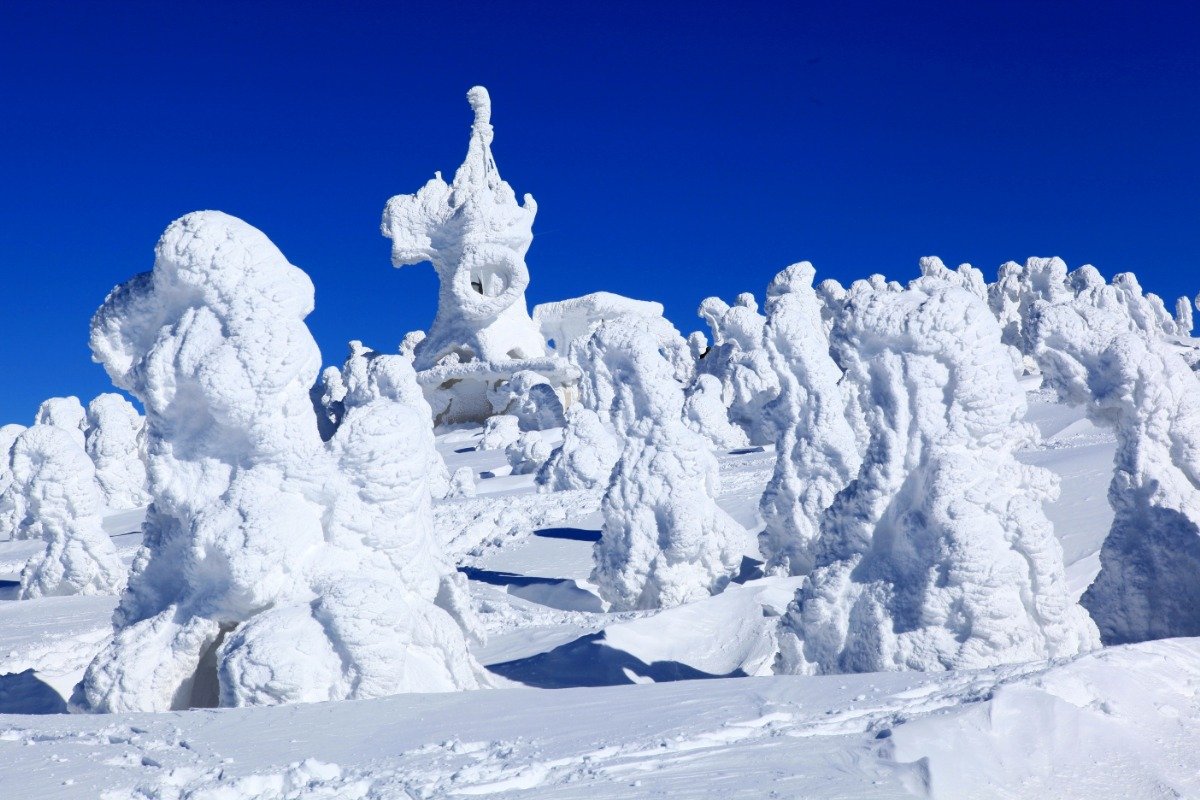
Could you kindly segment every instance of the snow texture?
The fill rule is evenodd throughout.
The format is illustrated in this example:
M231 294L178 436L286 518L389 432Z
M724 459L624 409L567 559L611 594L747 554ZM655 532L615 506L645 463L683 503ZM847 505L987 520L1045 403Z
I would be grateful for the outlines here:
M118 594L124 586L126 571L101 523L104 502L93 465L72 431L47 424L37 424L19 434L12 446L9 459L14 491L20 491L25 516L19 521L17 538L43 540L45 550L31 557L21 572L19 599L81 594Z
M1175 321L1175 326L1177 335L1185 337L1190 337L1194 329L1192 301L1187 297L1179 297L1176 302Z
M1056 495L1057 483L1047 471L1018 463L1013 452L1035 435L1022 421L1026 399L1010 368L998 323L978 296L940 278L924 277L902 292L856 284L834 332L834 345L870 416L872 439L857 477L837 496L824 518L816 551L816 566L782 622L780 670L787 672L855 672L905 669L932 670L980 668L1004 663L1074 655L1098 645L1096 629L1067 591L1061 549L1041 505Z
M1200 492L1200 381L1164 336L1154 303L1145 301L1131 275L1114 277L1112 285L1096 284L1072 298L1039 304L1030 318L1030 331L1046 386L1055 388L1065 401L1084 406L1094 423L1112 429L1118 442L1108 497L1114 511L1113 525L1100 553L1101 572L1082 600L1098 624L1105 643L1123 643L1163 637L1200 635Z
M683 413L685 423L689 429L707 438L714 447L727 450L748 447L749 439L744 430L730 422L727 409L722 400L722 387L720 382L715 376L708 374L697 374L686 391Z
M93 319L91 346L115 383L138 397L146 410L146 449L152 499L129 585L114 615L114 635L92 662L71 699L74 709L93 711L152 710L371 697L406 691L446 691L479 685L462 631L451 615L434 605L444 570L433 553L431 502L425 473L432 436L428 417L397 398L413 391L410 367L403 357L365 359L361 387L348 381L344 416L329 443L322 441L311 396L321 356L303 320L313 308L313 285L259 230L221 212L196 212L172 223L158 243L154 268L115 288Z
M504 450L517 441L521 433L519 419L513 415L501 415L491 417L485 422L482 434L476 446L476 450Z
M613 468L621 455L621 444L604 424L596 412L578 403L567 410L562 444L554 450L537 474L537 484L542 491L588 490L607 487Z
M563 405L553 386L545 377L531 370L520 370L489 391L489 401L496 414L516 416L522 431L538 431L561 427L565 424Z
M104 496L105 505L111 509L125 509L143 506L149 502L146 469L140 452L145 421L128 400L116 393L104 393L93 399L87 406L86 450L95 466L96 477Z
M19 489L10 491L12 484L12 475L9 455L16 437L27 428L18 424L6 424L0 428L0 534L9 539L16 539L17 529L25 514L23 495Z
M698 366L698 372L714 375L721 383L723 396L731 421L745 431L751 444L758 445L774 442L775 432L764 409L779 393L779 382L763 344L763 330L766 320L759 312L752 294L742 293L731 307L718 297L705 298L697 312L710 326L713 344Z
M683 394L669 363L659 352L656 339L641 326L620 321L601 324L588 342L592 364L602 364L611 379L613 417L623 442L621 456L614 469L602 505L604 532L594 548L595 566L591 578L604 598L616 609L644 609L676 606L720 591L737 572L748 544L746 531L717 505L714 498L719 488L718 465L705 440L682 424Z
M782 387L779 395L767 408L778 431L775 469L761 499L760 510L766 526L759 536L760 549L766 561L764 571L793 575L806 575L814 565L822 516L837 494L856 476L861 463L856 436L849 420L853 410L842 382L842 372L832 358L822 319L822 303L813 288L814 268L806 261L779 272L768 289L764 345Z
M537 473L542 466L549 458L553 449L537 431L529 431L520 434L516 440L505 448L505 455L511 468L511 474L515 475L532 474Z
M84 446L87 427L87 417L86 412L79 399L74 396L49 398L40 405L35 415L34 425L48 425L57 427L68 432L77 439L80 446Z

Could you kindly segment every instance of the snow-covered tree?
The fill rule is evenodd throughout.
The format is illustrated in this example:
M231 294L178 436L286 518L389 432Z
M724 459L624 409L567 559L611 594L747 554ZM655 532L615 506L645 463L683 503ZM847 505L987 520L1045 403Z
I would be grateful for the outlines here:
M20 433L26 430L25 426L17 424L7 424L0 427L0 536L9 539L16 538L18 527L24 516L24 501L19 490L10 491L12 484L12 476L9 456L13 444Z
M614 422L623 442L620 459L615 466L602 505L604 531L594 550L595 566L591 577L605 599L618 609L672 607L720 591L737 572L745 552L752 546L748 533L719 507L714 499L719 487L717 463L705 440L682 424L683 393L654 338L640 325L617 321L604 323L593 333L589 346L595 363L601 363L612 380Z
M172 223L158 243L154 267L114 290L92 320L91 348L117 385L138 396L146 410L145 444L152 500L130 582L114 616L114 636L94 659L72 697L73 708L92 711L147 710L370 697L407 691L436 691L475 687L479 678L460 627L452 615L433 603L445 583L432 543L431 501L424 473L432 440L429 420L397 397L392 364L373 361L367 366L368 401L350 404L332 440L323 442L309 393L320 366L320 353L303 320L313 308L313 285L259 230L220 212L196 212Z
M146 504L150 499L146 489L147 478L145 466L140 450L144 420L128 400L116 393L103 393L89 402L87 409L86 451L95 466L96 477L104 496L105 505L111 509L135 508Z
M554 450L537 475L537 483L541 491L560 491L580 489L593 489L607 486L613 468L620 456L621 446L617 439L605 426L596 412L578 403L567 409L562 444Z
M766 320L759 312L753 295L743 292L732 307L716 297L705 298L697 314L707 321L711 329L713 345L697 368L701 372L715 376L721 382L723 399L728 409L729 419L745 431L751 444L769 444L775 439L775 432L764 409L779 393L779 382L763 346L763 330Z
M1200 380L1145 314L1154 307L1132 303L1134 281L1114 279L1113 284L1064 302L1040 304L1031 319L1031 332L1046 385L1055 388L1066 401L1084 406L1091 420L1114 431L1117 438L1113 477L1108 492L1115 519L1100 552L1101 572L1081 600L1096 622L1106 643L1125 643L1165 637L1200 635L1200 454Z
M48 398L40 405L35 415L34 425L48 425L57 427L68 432L77 439L80 446L84 446L87 427L86 411L78 398L74 396Z
M838 495L825 515L816 549L816 566L782 621L780 670L791 672L826 672L961 669L1075 654L1097 645L1096 629L1067 592L1061 549L1041 506L1058 486L1049 472L1019 463L1013 452L1034 434L1023 422L1026 399L1013 374L998 323L980 298L944 281L921 278L901 293L855 284L834 333L835 345L855 387L865 395L873 435L857 477Z
M13 488L23 497L24 516L18 523L18 538L43 540L46 549L31 557L22 571L19 599L28 599L46 596L108 594L119 593L125 582L126 570L119 559L112 541L102 528L104 502L93 465L72 431L46 424L39 424L25 430L16 437L8 456Z
M1178 335L1186 337L1191 336L1194 328L1192 302L1187 296L1182 296L1177 299L1176 304L1175 321L1176 331Z
M744 430L730 422L727 409L721 398L722 388L720 381L713 375L701 373L696 376L686 390L683 413L685 424L692 430L708 439L715 447L726 450L746 447L749 443L749 439Z
M767 407L778 433L776 466L759 505L766 526L759 536L760 549L766 560L765 571L796 575L806 574L813 566L822 516L840 490L856 475L861 461L857 441L849 417L852 412L846 390L841 386L842 372L832 359L822 319L822 304L813 288L814 268L806 261L779 272L768 289L764 344L782 386L778 398Z

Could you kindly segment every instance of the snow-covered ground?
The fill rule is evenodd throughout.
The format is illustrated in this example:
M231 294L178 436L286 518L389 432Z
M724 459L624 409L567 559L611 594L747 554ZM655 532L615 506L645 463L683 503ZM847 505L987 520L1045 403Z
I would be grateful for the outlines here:
M0 796L16 798L390 798L455 796L620 798L643 797L1187 797L1200 792L1200 640L1165 640L1106 650L1062 663L1018 665L977 672L860 674L821 677L771 676L775 624L802 579L761 577L748 558L738 582L716 596L668 610L609 613L589 577L600 526L600 491L535 492L533 475L513 475L503 452L473 450L478 428L438 437L450 473L467 466L475 474L478 496L439 502L436 531L467 577L488 641L473 648L496 686L478 691L266 708L207 710L155 714L64 715L66 696L106 637L115 597L68 597L14 601L20 567L40 542L0 542L0 722ZM1030 417L1045 437L1041 446L1020 456L1059 475L1062 494L1047 510L1063 546L1070 589L1080 595L1099 570L1098 551L1113 516L1106 499L1114 446L1113 438L1039 390L1030 390ZM761 527L756 506L775 459L770 447L721 453L722 508L753 533ZM105 527L127 562L139 542L140 511L108 515Z

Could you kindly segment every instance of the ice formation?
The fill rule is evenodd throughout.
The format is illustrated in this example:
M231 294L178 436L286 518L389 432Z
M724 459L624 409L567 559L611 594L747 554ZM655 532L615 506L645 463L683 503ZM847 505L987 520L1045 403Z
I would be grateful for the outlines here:
M138 396L146 410L145 446L153 500L129 585L114 615L114 635L89 666L71 701L74 709L94 711L145 710L371 697L407 691L436 691L475 687L479 679L454 616L433 604L446 583L432 548L431 500L424 475L433 438L428 419L396 396L410 390L403 357L369 359L361 398L348 386L345 414L329 443L322 441L309 392L320 366L320 353L303 320L313 308L313 285L259 230L220 212L196 212L172 223L158 243L154 268L115 288L93 319L91 347L116 384Z
M39 424L20 432L11 448L9 459L13 490L21 493L24 516L19 520L17 538L43 539L46 550L31 557L21 572L19 599L62 595L119 593L125 581L126 570L119 559L112 541L102 527L103 500L92 463L72 432L49 424Z
M830 356L830 345L824 329L821 302L813 288L814 269L805 261L781 271L768 288L765 346L780 381L781 393L768 407L778 433L776 466L759 504L765 527L758 537L766 571L802 576L812 570L822 516L837 494L856 476L861 463L846 390L841 386L842 372Z
M749 439L744 430L730 422L727 410L722 400L722 387L720 382L715 376L708 374L698 374L686 390L683 412L684 421L688 428L706 437L715 447L728 450L747 447Z
M562 444L553 451L538 473L537 482L542 491L561 491L581 489L593 489L607 486L614 466L620 457L621 447L617 439L605 426L596 412L577 403L567 410Z
M496 414L515 416L522 431L538 431L565 425L563 405L552 384L539 373L529 370L521 370L489 391L489 401Z
M103 393L88 403L87 414L86 451L95 466L96 477L104 496L105 505L111 509L123 509L139 507L149 502L146 469L140 453L140 449L144 420L128 400L116 393Z
M1200 381L1171 344L1164 340L1154 318L1155 305L1139 303L1136 282L1118 275L1110 286L1099 285L1092 291L1067 300L1039 305L1031 316L1030 332L1046 385L1055 388L1065 401L1085 406L1090 419L1113 430L1117 438L1113 477L1107 494L1115 517L1100 554L1101 572L1081 600L1095 620L1106 643L1124 643L1164 637L1200 635L1200 455Z
M1186 297L1179 297L1176 302L1175 323L1176 331L1179 336L1191 337L1194 327L1192 301Z
M595 566L591 578L615 609L640 609L676 606L720 591L737 572L749 544L745 530L716 505L714 498L719 488L718 465L706 441L682 424L683 393L654 337L640 325L619 321L599 325L589 341L593 364L602 364L612 381L614 421L623 441L620 459L614 468L602 505L603 533L594 550Z
M779 393L779 383L762 342L763 330L766 320L759 312L752 295L743 292L732 307L716 297L705 298L697 312L711 327L713 345L697 367L699 372L714 375L722 383L722 395L728 409L730 420L745 431L751 444L759 445L773 443L776 434L764 409Z
M78 398L74 396L48 398L40 405L35 416L34 425L50 425L69 432L78 442L80 446L84 446L87 427L87 418L85 409Z
M854 386L866 395L873 436L858 475L836 498L825 515L816 549L816 565L781 623L781 672L839 672L964 669L1076 654L1097 645L1097 632L1082 608L1071 600L1064 577L1061 548L1041 507L1058 487L1050 472L1018 463L1013 452L1032 435L1023 422L1026 398L1010 369L999 326L986 305L974 295L940 279L921 278L904 291L874 290L857 283L834 332L834 344Z

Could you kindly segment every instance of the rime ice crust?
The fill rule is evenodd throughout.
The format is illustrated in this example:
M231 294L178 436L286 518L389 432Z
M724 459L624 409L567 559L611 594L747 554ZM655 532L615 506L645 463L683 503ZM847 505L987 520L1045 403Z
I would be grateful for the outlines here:
M591 579L616 610L671 607L702 598L721 590L737 572L749 543L745 530L715 504L714 496L719 487L717 463L705 440L682 424L683 393L653 335L642 326L625 320L600 324L586 344L587 362L606 377L604 396L612 420L623 441L620 458L613 470L602 504L603 534L594 549L595 564Z
M63 595L117 594L124 587L126 571L101 523L104 501L96 480L95 469L73 432L47 424L39 424L23 431L15 438L9 457L13 491L20 492L25 516L17 523L21 533L17 538L42 539L46 546L44 551L30 558L22 572L18 598L23 599Z
M134 393L146 408L146 447L152 501L130 582L114 616L115 635L93 661L71 699L74 709L93 711L144 710L367 697L396 692L473 688L477 674L456 621L433 603L442 581L431 548L431 515L425 450L433 445L428 418L398 398L415 391L404 358L369 360L359 387L348 381L342 420L329 442L322 442L310 393L321 357L303 320L313 308L313 285L259 230L219 212L196 212L172 223L157 245L155 267L114 290L93 319L91 348L117 385Z
M850 420L853 410L842 381L842 371L833 360L822 317L822 303L813 288L814 269L805 261L778 273L768 290L764 347L779 379L780 393L766 408L778 433L776 444L777 459L774 472L764 491L759 508L766 526L759 536L760 549L765 561L764 571L795 575L806 575L814 565L822 515L837 494L856 476L861 463L859 446Z
M729 420L745 431L751 444L759 445L773 443L776 433L764 408L779 394L778 377L763 346L763 331L766 320L759 312L752 294L742 293L732 307L717 297L705 298L698 310L698 315L708 322L712 335L712 346L698 365L698 372L714 375L721 383L723 398L728 409Z
M856 283L834 330L834 348L857 390L865 394L872 437L857 477L837 496L823 520L814 569L782 621L780 669L787 672L824 672L963 669L1076 654L1099 645L1095 627L1069 595L1063 573L1061 550L1041 505L1057 488L1049 473L1017 462L1013 450L1030 435L1022 422L1027 402L1009 367L997 322L979 297L942 279L921 278L905 292Z
M1133 276L1117 276L1110 286L1095 280L1074 296L1036 305L1029 318L1029 336L1046 385L1055 388L1064 400L1085 406L1091 420L1114 431L1118 443L1108 498L1116 515L1100 554L1101 571L1081 601L1096 621L1106 644L1123 643L1166 637L1200 635L1200 454L1200 382L1172 344L1167 341L1153 302L1143 302Z
M87 406L86 449L95 466L97 480L104 495L106 507L114 509L136 508L150 501L146 486L147 479L145 465L139 453L143 434L144 421L132 404L119 394L107 393L96 396Z

